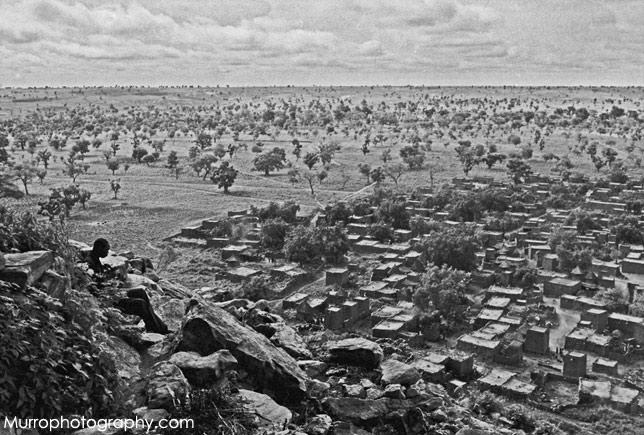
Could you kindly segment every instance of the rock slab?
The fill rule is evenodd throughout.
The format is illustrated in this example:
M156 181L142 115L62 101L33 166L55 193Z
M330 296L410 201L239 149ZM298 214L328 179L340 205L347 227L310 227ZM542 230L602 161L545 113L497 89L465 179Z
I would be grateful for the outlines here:
M332 343L328 346L331 357L335 362L340 363L358 366L363 366L370 369L378 367L383 359L383 350L377 343L361 338L350 338Z
M250 374L255 388L268 392L273 392L280 403L296 403L306 397L308 376L300 368L294 358L287 354L284 350L277 347L265 336L242 324L233 316L221 308L193 300L183 322L176 351L196 352L203 356L209 355L219 350L226 349L237 359L240 367Z
M22 287L34 284L54 263L54 257L51 251L28 251L30 252L5 254L5 266L0 272L0 280L14 283Z

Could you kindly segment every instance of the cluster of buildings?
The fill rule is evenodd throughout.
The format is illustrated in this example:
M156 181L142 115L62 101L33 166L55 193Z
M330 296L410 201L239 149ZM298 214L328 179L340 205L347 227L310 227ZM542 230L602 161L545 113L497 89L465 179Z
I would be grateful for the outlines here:
M626 205L610 195L611 189L595 189L588 194L582 209L606 213L606 218L598 219L599 229L579 233L576 226L569 226L570 210L546 210L541 203L526 204L523 213L509 213L523 222L519 228L508 232L484 231L487 244L476 254L480 266L471 274L472 302L469 312L470 330L454 338L452 351L458 361L476 356L479 370L468 371L449 362L452 355L424 362L428 378L439 380L451 389L461 388L478 375L477 386L511 397L535 400L547 382L576 382L579 386L579 400L612 403L619 409L631 412L644 405L638 390L622 385L621 378L630 363L644 357L644 319L637 303L644 295L644 247L618 244L610 226L610 215L626 212ZM351 217L346 227L350 249L347 265L315 271L325 273L325 291L312 294L298 291L299 286L316 275L284 260L279 254L265 254L259 249L261 226L256 217L242 212L229 214L229 218L245 224L247 229L242 240L211 236L211 230L219 224L214 220L204 220L201 225L184 229L174 240L178 243L218 249L226 266L215 277L239 283L264 273L288 282L278 293L284 298L283 308L295 310L298 320L317 323L330 330L361 328L375 338L404 339L414 346L423 347L426 342L444 338L439 315L420 315L410 301L414 290L420 285L423 268L415 245L424 235L405 230L394 230L394 243L382 243L369 236L369 228L375 221L375 213ZM562 271L558 257L549 244L550 232L560 228L577 233L575 242L582 246L603 246L620 253L618 259L608 262L594 257L589 270ZM459 223L447 221L447 213L421 207L422 201L401 197L410 215L455 226ZM541 200L549 196L549 180L536 176L523 186ZM465 190L503 185L488 179L454 179L454 188ZM594 296L610 288L627 294L626 310ZM530 287L519 281L515 272L526 265L536 269L536 282ZM313 224L324 225L325 215L318 214ZM418 196L432 196L431 189L419 189ZM538 374L526 368L542 361ZM632 192L644 198L644 189Z

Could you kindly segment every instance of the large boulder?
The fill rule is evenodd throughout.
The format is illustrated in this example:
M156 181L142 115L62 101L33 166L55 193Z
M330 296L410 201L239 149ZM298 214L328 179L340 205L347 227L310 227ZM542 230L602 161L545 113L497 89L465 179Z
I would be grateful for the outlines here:
M179 368L170 362L165 361L156 364L152 366L145 380L145 386L146 404L148 408L161 408L170 411L174 409L174 402L178 399L183 398L190 390L189 383Z
M5 266L0 272L0 280L15 283L22 287L33 284L40 279L44 272L50 268L54 262L54 257L51 251L44 251L32 251L21 253L17 253L5 254Z
M335 362L358 366L363 366L370 369L378 367L383 358L383 350L377 343L361 338L351 338L335 342L330 343L328 348L332 358Z
M331 417L325 414L318 414L310 419L306 425L305 430L308 435L327 435L333 423Z
M129 263L127 258L111 254L101 259L101 262L106 269L109 270L109 276L117 279L121 281L126 281L129 268Z
M266 392L274 392L278 401L282 403L298 402L306 397L308 376L299 368L296 361L282 349L278 348L263 335L242 324L231 315L221 308L192 300L184 321L175 351L196 352L205 357L219 350L226 349L238 360L240 368L248 372L255 387Z
M270 340L276 345L282 348L290 355L295 358L304 359L312 359L312 352L307 347L303 339L299 336L295 330L286 324L281 323L272 325L276 327L276 332L271 336Z
M244 389L239 389L239 395L242 400L243 406L251 414L255 416L255 422L260 429L284 429L292 419L292 414L289 409L276 403L272 398L267 395Z
M395 384L399 384L407 386L415 383L420 379L420 375L417 369L412 366L393 359L385 360L381 365L382 373L381 379L384 385Z
M6 263L6 260L3 253L1 251L0 253L0 270L1 272L4 268Z
M205 387L214 383L220 379L226 371L237 368L237 361L228 350L221 350L206 356L202 356L195 352L179 352L172 355L169 361L179 367L191 384L200 387Z
M68 277L60 275L52 270L46 270L40 278L40 288L52 297L57 299L62 300L65 294L71 287L71 282Z
M430 398L422 395L412 399L403 400L384 397L376 400L346 397L336 398L326 398L322 403L324 410L335 420L340 420L353 423L362 426L369 427L391 418L395 419L401 417L408 408L417 407L426 412L430 412L434 411L444 404L440 398Z

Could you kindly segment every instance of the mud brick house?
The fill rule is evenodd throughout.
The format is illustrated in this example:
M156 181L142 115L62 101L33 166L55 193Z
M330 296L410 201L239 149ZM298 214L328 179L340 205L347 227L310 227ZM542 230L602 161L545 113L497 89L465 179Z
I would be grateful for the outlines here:
M581 282L577 280L573 280L562 278L555 278L551 280L544 283L544 296L549 297L560 297L563 295L575 295L581 288Z
M532 326L526 333L524 344L524 350L527 352L535 353L543 355L548 354L549 350L550 334L550 329L537 326Z

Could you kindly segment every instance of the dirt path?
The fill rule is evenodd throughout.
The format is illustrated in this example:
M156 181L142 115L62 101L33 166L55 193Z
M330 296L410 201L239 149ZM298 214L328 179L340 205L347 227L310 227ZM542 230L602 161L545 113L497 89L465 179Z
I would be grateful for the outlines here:
M552 306L556 306L559 322L558 326L550 329L550 348L558 347L563 348L565 344L565 337L576 327L580 320L580 313L575 311L560 308L559 301L555 298L544 298L544 302Z

